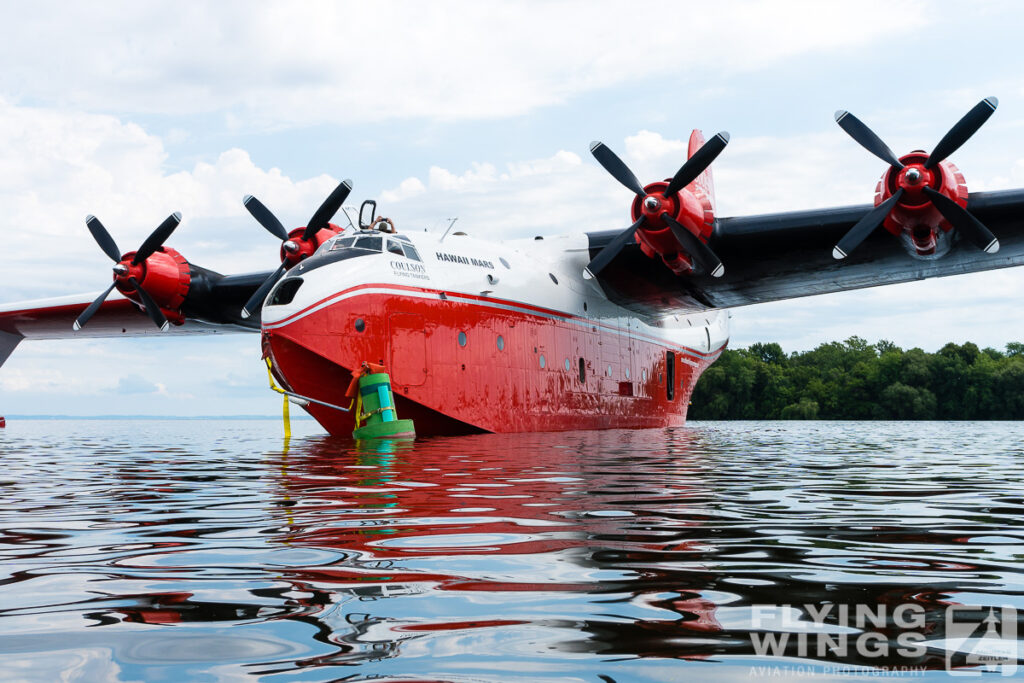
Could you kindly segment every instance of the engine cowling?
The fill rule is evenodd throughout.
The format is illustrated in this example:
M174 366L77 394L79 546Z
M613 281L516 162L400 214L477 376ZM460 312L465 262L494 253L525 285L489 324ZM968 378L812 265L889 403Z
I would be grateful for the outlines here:
M145 308L146 304L135 283L142 287L170 323L177 325L183 324L185 319L181 309L191 287L191 275L189 263L181 253L169 247L161 247L138 265L131 265L136 252L130 252L124 255L115 270L114 279L118 290L123 294ZM119 272L122 266L126 272Z
M710 199L700 187L686 188L671 196L663 195L670 182L666 181L648 184L645 188L647 198L635 197L631 209L634 222L644 215L645 220L641 228L636 231L636 239L645 255L651 258L660 257L666 266L679 276L693 272L693 258L682 245L663 215L668 214L692 234L706 244L710 237L714 222L714 210Z
M928 155L923 151L917 150L899 158L904 168L889 167L876 186L874 202L877 207L891 197L898 189L903 188L903 194L883 222L883 228L900 239L912 255L925 258L937 258L945 254L951 246L950 232L954 226L945 218L923 189L929 187L941 193L963 208L967 205L968 191L963 174L952 162L945 161L930 169L924 168Z
M283 242L280 249L281 262L289 269L315 253L319 247L342 231L342 227L329 222L325 227L317 231L310 238L304 238L307 227L301 227L291 230L288 234L288 239Z
M633 224L618 235L593 258L583 272L585 278L594 277L615 258L625 245L635 238L644 254L651 258L657 256L676 274L682 275L700 270L717 278L724 274L724 266L708 245L714 224L713 193L709 166L730 140L727 132L720 132L706 143L700 131L694 130L690 137L688 159L671 179L642 186L629 168L604 143L596 142L591 145L591 152L608 172L636 195L631 206Z

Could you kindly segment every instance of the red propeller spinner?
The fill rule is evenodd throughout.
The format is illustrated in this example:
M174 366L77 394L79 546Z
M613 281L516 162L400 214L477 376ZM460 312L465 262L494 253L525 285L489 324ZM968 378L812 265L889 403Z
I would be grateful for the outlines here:
M729 133L722 131L704 144L682 165L673 178L665 182L657 182L643 186L623 161L601 142L591 143L591 152L600 164L618 181L637 195L633 203L633 224L617 236L597 254L584 270L584 277L590 278L599 274L640 231L646 244L651 251L659 253L668 265L677 273L690 272L692 267L691 259L705 272L717 278L724 274L724 265L706 243L709 233L702 230L704 209L700 201L686 187L700 175L722 151L729 142Z
M246 303L241 312L243 318L248 318L261 306L268 293L284 272L314 253L319 246L339 232L341 228L329 222L339 210L352 189L352 181L346 179L336 187L315 212L305 227L297 228L289 232L270 210L252 195L246 195L243 201L245 207L254 218L269 232L282 241L280 256L282 263L263 283Z
M954 228L969 241L989 254L999 250L999 241L981 222L966 210L967 189L962 175L956 167L945 159L963 145L988 119L997 108L998 100L992 96L981 101L954 125L939 142L929 156L918 150L898 159L880 138L855 116L844 110L836 111L835 118L840 127L865 149L890 165L877 188L874 208L852 227L833 249L833 258L844 259L875 229L884 222L886 229L894 234L907 233L918 255L926 256L934 253L940 234Z
M181 213L175 212L156 228L137 250L122 255L110 234L98 219L90 214L86 220L87 227L101 248L115 263L113 267L114 279L110 286L93 301L73 323L73 330L79 331L96 312L114 288L143 307L146 313L161 331L166 331L170 324L168 317L175 324L182 324L184 320L180 310L191 284L191 276L188 263L180 253L163 245L181 221Z

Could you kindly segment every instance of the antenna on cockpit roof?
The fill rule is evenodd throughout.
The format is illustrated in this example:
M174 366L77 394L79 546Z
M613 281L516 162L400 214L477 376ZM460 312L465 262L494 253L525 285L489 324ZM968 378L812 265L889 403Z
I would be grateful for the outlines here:
M447 218L450 222L445 232L439 242L443 242L446 236L448 235L455 223L458 219L458 217L454 217L452 218Z

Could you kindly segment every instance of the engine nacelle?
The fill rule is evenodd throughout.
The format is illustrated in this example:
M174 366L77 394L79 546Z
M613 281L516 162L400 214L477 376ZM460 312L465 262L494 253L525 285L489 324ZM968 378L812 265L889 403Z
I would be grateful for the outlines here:
M702 241L706 243L713 229L714 217L712 202L703 189L695 184L682 190L668 198L662 194L668 186L668 180L649 184L644 188L648 196L644 198L638 196L634 199L631 209L634 222L642 215L646 218L643 225L635 234L643 252L650 258L660 256L665 265L678 275L693 272L693 260L676 238L662 216L666 212Z
M191 287L191 274L189 264L183 255L170 247L161 247L141 263L134 266L131 262L136 252L130 252L124 255L115 270L115 281L118 290L127 297L141 306L145 306L137 290L129 280L134 279L154 300L169 322L176 325L185 323L181 308Z
M953 227L943 216L924 192L926 186L945 195L962 207L967 207L968 190L961 172L952 162L943 161L930 170L923 167L928 156L924 151L916 150L900 158L904 168L889 167L876 186L874 202L876 207L889 198L901 187L904 191L903 196L890 212L883 223L884 228L892 234L898 237L911 255L923 259L934 259L943 256L951 246L951 231Z
M291 230L288 234L289 239L283 242L280 252L281 260L289 269L301 261L314 254L320 246L343 230L340 226L328 222L327 227L320 230L307 240L301 238L307 227L301 227Z

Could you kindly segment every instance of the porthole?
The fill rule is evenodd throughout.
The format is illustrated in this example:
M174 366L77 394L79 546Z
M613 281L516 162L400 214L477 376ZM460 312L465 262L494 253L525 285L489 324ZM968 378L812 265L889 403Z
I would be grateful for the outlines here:
M539 357L539 365L542 369L546 367L546 361L545 357L542 353Z
M467 336L465 332L460 331L458 335L458 342L460 347L465 347L467 343Z
M550 273L549 272L549 276L553 283L557 285L558 283L558 281L554 274Z
M504 350L505 346L505 344L504 339L502 335L498 335L496 341L497 347L499 351Z
M588 309L588 305L587 302L584 302L583 305L583 309L585 313Z
M571 362L569 358L566 358L564 364L566 372L571 370Z
M355 331L362 333L365 329L365 321L361 318L357 318L354 324Z
M503 257L499 257L500 262L506 269L510 269L510 265Z

